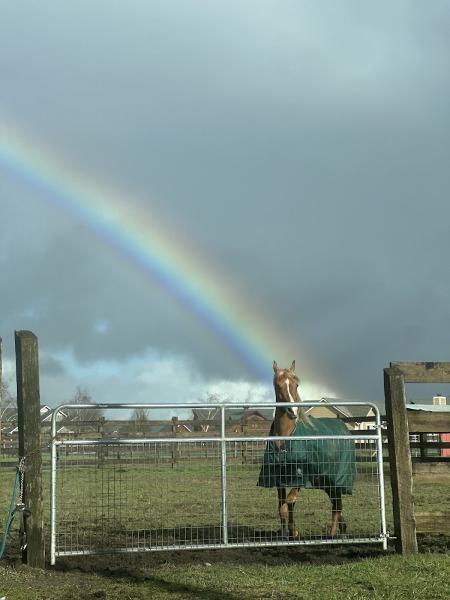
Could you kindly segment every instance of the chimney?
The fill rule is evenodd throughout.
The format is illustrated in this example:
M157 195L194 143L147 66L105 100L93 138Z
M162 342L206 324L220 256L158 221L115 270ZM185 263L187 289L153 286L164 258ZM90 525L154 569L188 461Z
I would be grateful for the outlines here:
M444 396L439 393L437 395L433 397L433 405L438 406L444 406L447 404L446 400L446 396Z

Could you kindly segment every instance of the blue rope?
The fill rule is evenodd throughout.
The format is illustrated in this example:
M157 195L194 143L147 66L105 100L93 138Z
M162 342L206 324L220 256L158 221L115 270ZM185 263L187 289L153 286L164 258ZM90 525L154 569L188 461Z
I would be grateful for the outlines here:
M16 473L15 480L11 497L8 511L3 525L3 533L2 542L0 546L0 560L2 560L5 549L8 536L11 526L15 512L17 488L18 488L20 480L20 471L19 467L16 467Z

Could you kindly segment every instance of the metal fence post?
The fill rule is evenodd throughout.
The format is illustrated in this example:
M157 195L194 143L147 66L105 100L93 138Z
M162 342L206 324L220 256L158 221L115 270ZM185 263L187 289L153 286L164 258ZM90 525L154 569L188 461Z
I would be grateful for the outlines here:
M56 436L56 420L58 412L57 408L52 415L51 432L51 494L50 499L51 503L50 516L50 564L55 566L56 554L56 493L57 459Z
M384 485L384 472L382 427L380 413L377 407L376 410L374 409L376 419L377 439L376 437L377 459L378 476L380 495L380 511L381 531L381 535L383 539L383 549L387 551L387 546L388 538L386 522L385 494Z
M227 460L226 453L225 420L225 407L221 405L221 478L222 506L222 540L223 544L228 544L228 526L227 503Z

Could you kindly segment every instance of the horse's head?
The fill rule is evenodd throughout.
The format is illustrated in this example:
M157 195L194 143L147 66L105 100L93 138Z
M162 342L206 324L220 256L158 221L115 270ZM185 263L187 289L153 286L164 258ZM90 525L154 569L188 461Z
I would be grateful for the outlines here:
M276 362L273 362L274 378L274 387L277 402L295 403L300 401L298 390L299 379L295 372L295 359L289 368L279 368ZM292 419L297 419L298 415L298 407L294 406L292 408L288 406L285 410L288 416Z

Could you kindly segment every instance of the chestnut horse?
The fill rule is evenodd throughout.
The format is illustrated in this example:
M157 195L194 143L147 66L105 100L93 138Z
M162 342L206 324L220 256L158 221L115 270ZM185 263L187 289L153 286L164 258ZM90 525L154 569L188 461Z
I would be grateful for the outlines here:
M283 453L287 456L284 440L268 442L265 459L265 464L262 468L258 485L266 487L277 487L278 499L278 510L281 523L281 532L283 536L294 540L300 536L294 520L294 508L299 495L300 487L292 487L288 494L288 489L296 479L296 473L302 473L302 467L307 471L308 465L295 463L289 464L283 463ZM302 431L308 435L321 435L315 432L321 421L328 421L327 427L331 426L340 434L348 431L344 423L334 419L310 419L302 408L295 406L291 407L277 407L269 436L292 436L299 425L303 425ZM346 526L342 511L342 493L351 493L351 488L353 481L353 473L349 475L350 485L346 488L337 483L336 479L333 475L317 473L317 466L315 466L316 472L313 477L314 484L307 486L323 489L328 495L332 503L331 537L335 537L337 533L344 534L346 530ZM289 368L278 368L277 363L273 362L274 377L273 382L277 402L292 403L301 402L298 392L299 379L295 373L295 359ZM350 449L349 443L336 440L339 446L334 445L331 451L335 453L329 462L338 464L343 452L347 452L342 460L347 460L349 467L349 474L354 467L354 449ZM278 461L277 467L281 465L283 474L274 474L273 467L274 459ZM320 451L327 452L328 446L326 440L321 440ZM293 437L293 444L309 444L309 441L295 442ZM306 456L313 453L306 451Z

